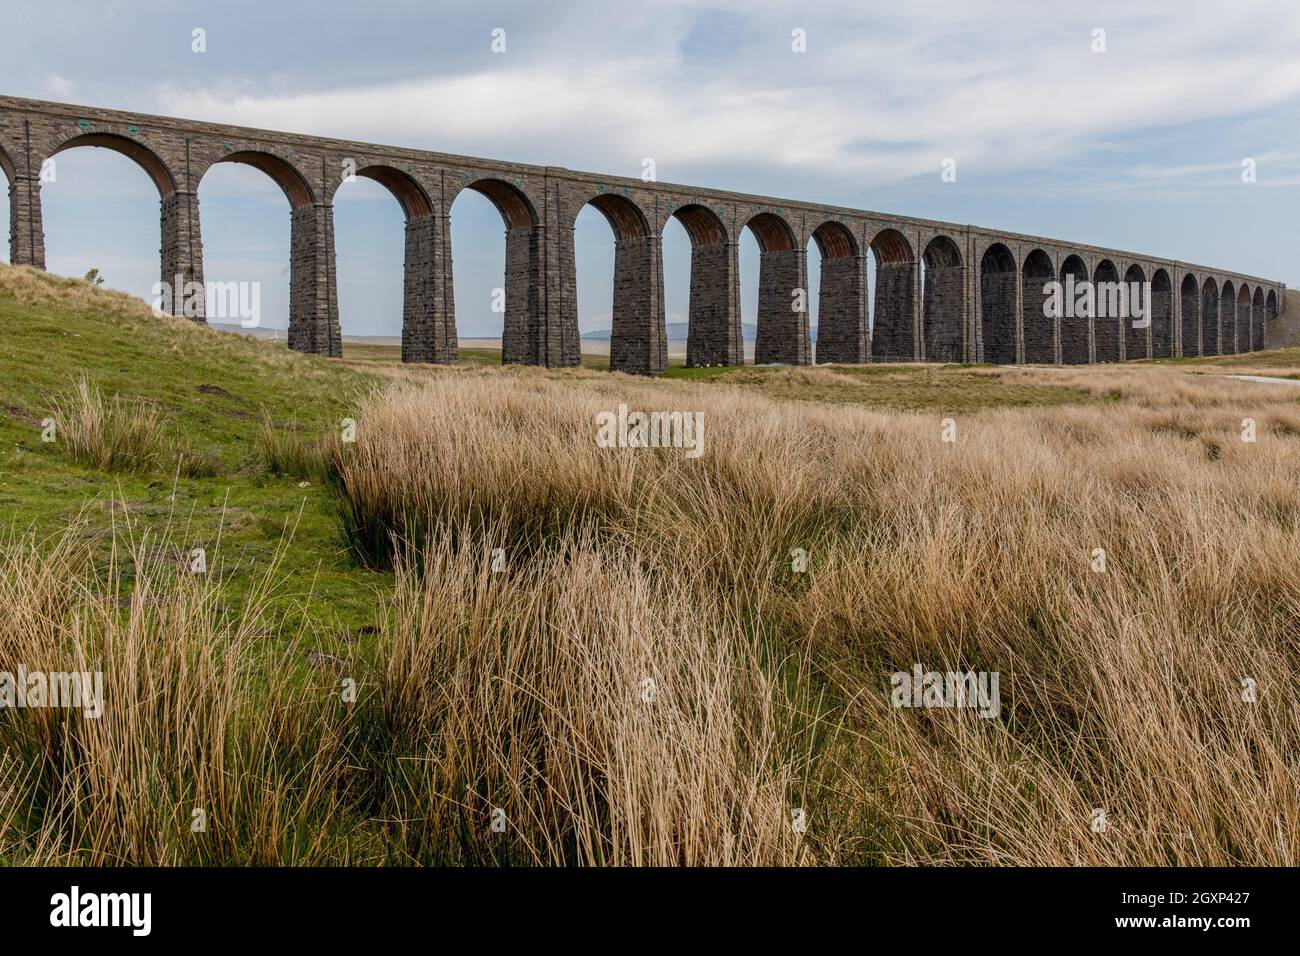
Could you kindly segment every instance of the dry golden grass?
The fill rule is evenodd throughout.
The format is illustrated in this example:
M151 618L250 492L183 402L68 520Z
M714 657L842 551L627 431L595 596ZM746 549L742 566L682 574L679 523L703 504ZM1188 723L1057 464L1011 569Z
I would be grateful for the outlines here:
M957 419L957 443L943 443L939 418L789 404L713 387L610 379L578 390L537 375L455 375L373 396L365 408L355 447L334 447L336 478L353 538L370 557L471 542L485 565L483 538L564 578L630 560L649 577L643 587L606 571L603 588L565 583L607 615L677 615L684 600L709 642L689 655L757 640L774 686L787 683L781 660L795 660L804 736L818 741L783 784L786 807L807 807L810 823L800 851L818 862L1116 864L1291 864L1300 832L1300 719L1289 697L1298 677L1297 454L1300 406L1284 388L1225 380L1200 380L1175 369L1013 370L1031 381L1052 377L1110 401L1083 407L979 412ZM705 456L693 462L674 450L603 450L594 444L594 415L619 401L641 409L703 410L707 424ZM998 671L1002 712L994 721L951 710L915 711L889 707L889 675L917 663L935 671ZM466 693L459 699L465 726L508 727L489 695ZM482 597L446 581L443 560L425 557L422 571L475 607ZM459 641L495 620L485 611L440 628ZM770 691L747 691L736 710L776 706ZM811 555L808 574L792 573L788 553L799 546ZM523 628L550 653L556 628ZM560 708L569 722L586 716L581 698ZM560 706L533 683L520 683L543 706ZM768 750L777 754L789 745L772 726ZM1256 420L1257 442L1242 441L1244 418ZM1241 698L1247 678L1258 685L1257 702ZM1097 809L1107 815L1104 833L1089 828ZM1106 571L1091 569L1097 548L1106 550ZM497 638L493 653L519 652Z
M346 710L319 681L293 679L300 660L295 640L254 654L271 575L246 607L233 612L221 608L216 589L171 548L140 539L99 570L90 565L91 549L73 530L47 546L11 538L0 553L0 671L103 672L104 707L97 718L80 709L35 708L0 713L7 751L0 769L0 859L30 864L135 865L317 863L336 858ZM123 575L135 581L124 608L119 603ZM202 829L195 833L196 811L202 814Z

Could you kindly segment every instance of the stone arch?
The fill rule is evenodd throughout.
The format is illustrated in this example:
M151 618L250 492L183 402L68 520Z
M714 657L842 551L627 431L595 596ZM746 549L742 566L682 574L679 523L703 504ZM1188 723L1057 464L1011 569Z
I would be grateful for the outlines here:
M501 288L504 294L504 320L502 336L502 363L506 365L545 365L556 345L549 338L543 315L543 297L545 293L545 277L542 273L544 254L539 226L541 220L534 203L519 186L493 176L476 178L467 172L460 187L451 196L447 207L449 251L455 237L449 218L455 202L464 192L473 192L486 198L498 212L505 228L504 278ZM558 349L562 353L554 364L567 365L578 364L580 346L575 325L570 342L559 342ZM456 313L450 303L455 289L448 293L447 316L443 323L449 338L456 335ZM571 266L570 274L562 278L562 283L572 283ZM564 338L562 329L557 339Z
M110 133L84 133L70 138L58 145L51 153L51 157L68 150L83 147L106 148L129 158L144 170L159 190L160 199L166 199L177 191L177 179L164 159L142 142L128 137Z
M371 180L380 184L396 199L408 221L434 215L434 203L422 185L410 174L397 168L384 164L375 164L358 168L355 172L356 177ZM342 186L342 181L335 191Z
M1080 255L1068 255L1061 265L1062 298L1061 325L1061 363L1068 365L1085 365L1092 361L1092 348L1089 342L1089 330L1092 324L1092 295L1083 292L1088 288L1088 267ZM1068 284L1073 277L1073 285Z
M1119 272L1113 261L1105 257L1098 263L1093 274L1093 324L1094 362L1120 362L1121 352L1120 345L1122 319L1119 315L1118 286L1120 279Z
M1219 306L1220 300L1218 284L1214 278L1207 276L1202 284L1201 291L1201 354L1205 356L1215 356L1220 354L1219 317Z
M1051 364L1056 362L1057 320L1047 315L1047 303L1051 295L1050 285L1056 278L1052 260L1042 248L1034 248L1026 255L1022 268L1022 322L1024 342L1024 360L1029 363Z
M316 201L315 193L306 176L287 160L273 154L257 150L237 150L221 157L204 170L204 174L213 167L225 163L248 165L265 173L282 189L294 210L302 209L314 205ZM202 184L201 176L197 188Z
M800 246L793 229L780 215L766 210L749 217L745 225L753 234L759 246L758 306L756 320L755 363L809 364L811 357L808 325L807 254Z
M601 191L587 200L578 211L592 205L603 217L612 231L614 250L611 313L610 370L636 374L660 374L667 370L667 340L663 297L664 285L659 237L653 235L646 214L629 196ZM577 309L576 265L565 279L573 285L565 294L572 294L573 312Z
M923 360L947 363L959 362L964 359L964 324L965 279L962 255L956 242L949 236L940 233L926 244L922 257L922 304Z
M916 361L919 352L915 338L915 304L914 295L915 261L911 246L901 232L892 228L882 229L872 240L870 246L876 265L874 319L872 333L872 361Z
M702 246L724 244L728 242L728 233L724 222L714 211L701 204L690 203L671 209L670 216L682 223L693 246Z
M1015 256L1005 244L996 241L988 246L981 257L979 298L980 306L980 327L983 361L995 364L1011 364L1017 360L1016 284L1019 280Z
M1079 307L1079 285L1089 281L1087 268L1082 258L1076 254L1071 254L1061 263L1060 280L1065 287L1062 293L1062 315L1060 320L1061 360L1063 364L1088 364L1091 360L1089 344L1090 317L1088 309ZM1067 281L1072 278L1075 291L1070 293L1071 288Z
M1256 287L1252 299L1250 332L1251 346L1252 351L1262 350L1264 346L1265 298L1262 287Z
M469 180L456 193L457 197L464 190L474 191L488 199L499 212L508 231L534 227L539 223L540 219L533 203L519 187L504 180L492 177Z
M7 185L11 187L16 178L16 169L4 147L0 143L0 172L3 172Z
M1278 296L1276 290L1270 290L1267 295L1265 309L1265 322L1264 333L1261 337L1260 345L1261 349L1266 347L1266 340L1267 330L1278 317Z
M782 252L797 251L797 241L793 230L783 217L771 212L760 212L751 217L745 224L755 236L761 252Z
M1124 356L1126 360L1144 359L1148 357L1147 343L1150 326L1146 323L1137 326L1132 311L1132 306L1136 305L1144 311L1144 318L1154 324L1154 318L1151 312L1147 311L1151 305L1143 292L1147 277L1141 265L1134 263L1127 268L1123 281L1128 290L1119 298L1120 306L1128 306L1119 310L1118 318L1123 329L1124 345Z
M691 246L687 341L687 366L694 367L721 365L740 365L744 363L744 348L739 311L739 278L736 258L737 246L719 215L703 204L687 203L679 206L670 206L670 217L678 221L687 233Z
M857 241L850 229L841 222L828 220L813 230L812 236L823 259L856 257L860 255Z
M88 131L69 136L51 150L47 158L51 160L65 152L84 147L108 150L126 158L145 173L158 191L160 207L160 286L154 289L163 310L201 322L206 321L206 302L201 261L201 243L198 239L197 207L193 195L179 192L177 177L165 159L147 144L133 137L107 132ZM44 267L44 217L38 183L28 199L31 232L27 237L32 261ZM44 161L39 157L27 157L32 166L26 173L33 177L40 173ZM11 251L18 233L13 212L14 192L11 186ZM34 258L39 247L39 259Z
M334 357L342 355L342 340L339 318L332 208L318 204L317 195L305 174L286 158L258 149L238 149L222 155L201 171L194 186L193 198L197 209L198 192L209 172L218 165L231 164L251 167L265 174L282 190L291 207L288 347L293 350Z
M870 357L870 341L867 324L865 263L858 242L849 228L841 222L828 219L813 230L812 237L821 256L816 359L819 363L835 362L853 364L866 363Z
M1174 330L1173 287L1169 272L1161 266L1155 270L1152 277L1150 309L1151 327L1151 354L1153 358L1165 358L1174 356Z
M387 164L371 164L355 170L355 177L377 183L397 201L404 216L404 243L401 345L403 362L445 362L456 353L456 343L440 320L442 302L437 276L438 269L437 248L440 236L439 224L434 217L435 205L425 189L411 174ZM347 184L342 180L335 186L334 195Z
M1219 354L1236 354L1237 348L1235 339L1237 303L1236 285L1229 279L1224 281L1220 291L1219 314Z
M1180 286L1181 355L1187 357L1196 357L1202 354L1200 319L1201 313L1200 290L1196 277L1193 273L1186 273Z
M616 241L644 239L652 234L648 220L641 207L628 197L612 193L599 193L587 201L584 205L591 205L601 213L609 224Z

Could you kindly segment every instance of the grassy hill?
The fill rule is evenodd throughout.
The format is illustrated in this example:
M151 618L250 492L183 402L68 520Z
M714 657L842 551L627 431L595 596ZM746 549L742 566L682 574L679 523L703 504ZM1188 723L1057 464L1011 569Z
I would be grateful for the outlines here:
M358 571L344 555L324 490L315 477L269 474L259 443L264 421L314 437L339 422L375 378L337 363L288 351L280 344L212 331L181 319L157 316L140 300L30 270L0 266L0 449L0 509L12 530L47 536L80 519L85 536L98 536L128 515L135 533L169 533L176 546L205 549L216 557L231 601L237 601L291 529L294 545L283 553L284 569L300 589L277 598L326 633L351 631L373 623L385 577ZM54 415L57 401L70 401L83 374L111 403L112 395L127 397L157 411L172 452L150 473L108 472L69 460L60 441L44 442L42 423Z

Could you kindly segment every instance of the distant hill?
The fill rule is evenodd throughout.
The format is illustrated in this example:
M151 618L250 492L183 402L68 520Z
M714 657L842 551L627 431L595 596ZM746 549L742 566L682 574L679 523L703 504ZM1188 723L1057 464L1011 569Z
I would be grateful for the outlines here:
M209 322L211 328L221 331L242 333L257 338L284 340L287 330L266 328L244 328L237 324ZM344 333L343 340L373 344L400 344L401 336L351 335ZM673 322L666 325L668 342L684 344L688 336L688 322ZM582 333L581 340L591 342L608 342L611 335L610 328ZM756 338L756 325L752 323L742 323L742 336L745 343L752 345ZM817 328L813 325L810 329L811 342L817 342ZM470 338L496 339L500 336L469 336L461 335L461 339Z
M668 342L686 343L688 335L688 322L671 322L666 325ZM581 339L587 341L607 341L611 335L611 329L604 329L583 333ZM756 336L756 325L752 323L742 323L742 331L743 341L747 343L754 343ZM811 341L816 342L816 326L810 328Z

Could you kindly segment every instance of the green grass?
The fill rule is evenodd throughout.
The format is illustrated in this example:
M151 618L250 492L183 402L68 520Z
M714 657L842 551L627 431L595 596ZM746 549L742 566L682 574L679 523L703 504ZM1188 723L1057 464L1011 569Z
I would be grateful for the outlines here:
M356 569L342 547L327 494L320 481L268 474L257 441L264 415L284 429L295 423L312 426L346 417L355 397L372 382L369 376L328 360L286 352L282 343L262 342L143 313L124 297L78 289L71 279L64 295L44 296L6 286L17 271L0 266L0 459L0 508L10 529L50 535L84 512L86 535L102 535L129 514L135 534L169 532L174 545L206 549L210 569L220 572L227 603L240 603L256 575L264 568L288 529L294 541L284 557L284 571L294 587L276 598L277 611L307 619L327 640L374 623L391 583L387 577ZM212 460L214 474L207 477L176 476L175 460L146 474L103 473L70 460L61 444L42 441L42 422L54 414L54 400L72 391L82 373L108 397L118 395L154 406L183 444Z

